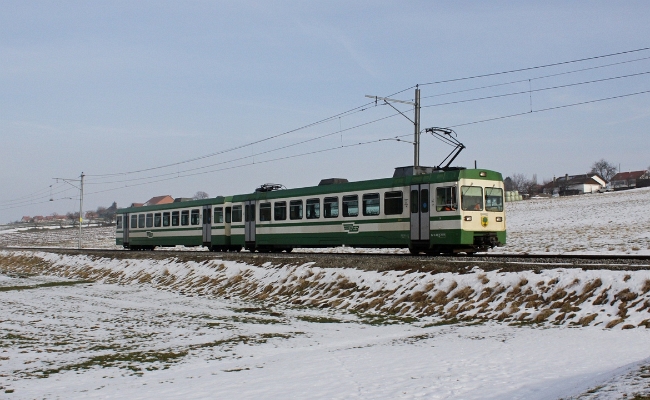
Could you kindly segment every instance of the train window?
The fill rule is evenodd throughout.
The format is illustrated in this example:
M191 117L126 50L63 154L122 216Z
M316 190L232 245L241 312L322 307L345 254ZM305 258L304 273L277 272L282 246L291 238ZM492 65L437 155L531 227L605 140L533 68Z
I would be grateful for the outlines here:
M232 208L230 207L226 207L225 220L226 223L231 223L232 221Z
M346 195L348 196L343 196L342 201L342 209L343 217L357 217L359 213L358 195Z
M286 204L286 200L281 202L275 202L274 205L274 220L279 221L281 221L286 220L287 216Z
M174 226L179 226L179 211L173 211L171 215L171 225Z
M223 217L223 207L216 207L214 210L214 223L219 223L219 224L224 222Z
M122 217L120 216L119 215L116 219L116 229L121 229L123 228L122 223Z
M203 224L211 224L211 211L208 207L208 209L204 209L203 218Z
M162 217L161 213L155 213L154 216L154 227L161 227L162 223Z
M307 199L306 202L306 208L305 212L307 220L308 219L316 219L320 218L320 199L316 198L311 198L313 199Z
M149 228L153 227L153 213L150 213L146 214L146 227Z
M185 210L181 211L181 226L185 226L189 225L189 210Z
M363 216L374 216L380 214L380 198L378 193L374 193L370 194L364 194L362 198L363 206Z
M503 190L499 188L485 188L485 211L503 212Z
M339 215L339 204L338 197L325 197L323 205L323 212L325 218L337 218Z
M421 189L420 194L420 199L421 213L428 213L429 211L429 190L427 189Z
M452 211L456 211L458 209L457 198L457 194L456 187L452 186L447 187L440 187L436 188L436 212Z
M411 213L418 213L419 207L419 192L416 188L416 190L411 190L410 201L411 209Z
M290 216L289 216L291 220L298 220L303 218L303 201L301 200L293 200L291 201L290 202Z
M130 227L134 229L137 228L137 215L131 215L131 222Z
M139 214L138 217L138 228L145 228L145 214Z
M232 221L233 223L238 222L242 222L242 205L232 206Z
M245 212L244 214L245 222L255 222L256 220L256 205L254 204L248 204L250 205L245 205Z
M259 219L261 222L264 221L271 221L271 204L270 202L268 203L262 203L260 204L259 213Z
M393 191L391 192L386 192L384 196L384 210L385 215L395 215L402 214L404 206L403 205L403 191Z
M482 188L477 186L462 186L461 191L461 206L462 210L468 210L479 211L483 209L483 203Z
M199 223L199 221L200 211L197 209L193 210L191 210L191 225L198 225Z
M163 214L162 223L163 227L167 227L170 226L170 213L168 212L164 212Z

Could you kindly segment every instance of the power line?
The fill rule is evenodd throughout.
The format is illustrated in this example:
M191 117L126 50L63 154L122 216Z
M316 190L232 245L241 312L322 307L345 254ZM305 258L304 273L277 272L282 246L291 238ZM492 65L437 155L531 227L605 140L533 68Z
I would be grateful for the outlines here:
M475 101L498 98L522 94L527 94L533 92L537 92L556 89L581 85L612 80L625 78L643 75L650 73L650 71L646 71L648 72L644 72L601 79L581 82L550 87L531 90L520 91L497 95L488 96L476 98L455 101L421 106L423 108L434 107L446 105L456 104Z
M503 119L535 113L543 112L553 110L587 104L605 101L615 99L633 96L643 94L650 93L650 90L621 95L604 98L582 102L574 103L569 104L560 106L552 107L530 111L508 115L497 117L481 120L465 123L448 126L448 128L453 128L470 125L493 121Z
M252 158L261 155L266 154L296 146L328 137L374 123L400 115L398 112L385 117L380 118L353 126L348 128L331 132L323 135L287 145L257 153L254 155L249 155L226 161L216 163L194 168L162 174L145 177L135 178L114 181L86 183L88 185L97 185L129 182L138 181L157 178L167 176L172 176L180 174L204 169L219 165L221 165Z
M466 80L481 78L506 74L550 67L598 59L644 51L650 50L650 46L642 48L626 51L584 58L561 62L554 63L531 67L521 68L512 70L490 73L458 78L444 80L431 82L420 84L420 86L461 81Z
M564 72L546 75L527 79L518 80L502 83L471 88L443 93L422 97L423 99L428 98L438 97L472 91L496 87L509 85L517 83L527 82L533 80L537 80L552 77L570 74L608 67L618 65L641 61L650 59L650 57L645 57L637 59L591 67L585 68Z

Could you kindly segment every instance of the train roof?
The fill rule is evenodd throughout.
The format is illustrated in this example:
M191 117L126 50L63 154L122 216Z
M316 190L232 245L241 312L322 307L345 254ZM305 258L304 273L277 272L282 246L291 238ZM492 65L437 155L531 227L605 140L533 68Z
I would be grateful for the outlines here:
M172 209L196 207L207 205L223 204L227 202L238 202L248 200L281 198L294 196L317 195L340 192L363 191L412 185L413 184L451 182L463 179L473 179L497 181L503 181L501 173L494 171L482 169L455 169L457 170L436 171L426 174L350 182L337 183L341 180L332 180L330 184L290 189L255 192L225 197L221 196L214 198L169 204L118 209L117 213L136 213Z

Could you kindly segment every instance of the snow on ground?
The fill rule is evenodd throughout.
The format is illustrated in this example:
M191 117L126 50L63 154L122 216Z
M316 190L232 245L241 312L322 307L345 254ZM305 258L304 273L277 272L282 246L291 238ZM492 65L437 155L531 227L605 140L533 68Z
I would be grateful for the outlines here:
M598 382L612 379L612 370L631 371L650 354L650 337L646 330L604 330L597 327L566 328L515 327L497 323L437 325L427 321L376 324L350 313L255 303L207 297L189 297L144 286L73 282L63 285L36 276L1 280L0 302L2 309L0 352L0 383L7 398L143 398L304 399L383 398L546 399L586 392ZM632 394L625 386L608 392L606 396Z
M280 398L449 398L602 399L650 396L650 276L650 271L555 269L506 273L469 268L465 274L317 268L308 264L253 266L215 259L201 263L178 261L171 252L169 258L157 260L56 255L44 252L0 251L0 395L13 398ZM507 203L508 245L495 252L650 254L650 188L621 192ZM2 231L0 246L76 247L77 231L70 228L44 231ZM84 229L85 247L115 248L113 227ZM337 248L330 252L404 252L398 248L390 250Z
M193 261L103 258L32 252L1 251L0 256L0 360L0 390L11 391L15 398L86 398L90 397L169 398L459 398L474 399L497 398L552 399L561 397L610 398L650 392L650 329L650 272L565 269L505 273L475 269L465 274L435 274L401 271L367 271L309 266L255 266L219 260Z

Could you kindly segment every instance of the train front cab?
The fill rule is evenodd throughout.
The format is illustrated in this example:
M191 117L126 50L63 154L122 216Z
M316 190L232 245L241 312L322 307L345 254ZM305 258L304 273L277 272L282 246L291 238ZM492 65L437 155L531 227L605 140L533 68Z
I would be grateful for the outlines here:
M481 251L486 251L490 248L504 245L506 241L505 218L503 198L503 183L499 175L479 172L488 176L486 180L478 171L468 171L470 176L479 175L449 182L411 185L410 198L411 225L410 230L411 242L409 248L413 254L424 252L428 254L450 254L464 252L469 254Z

